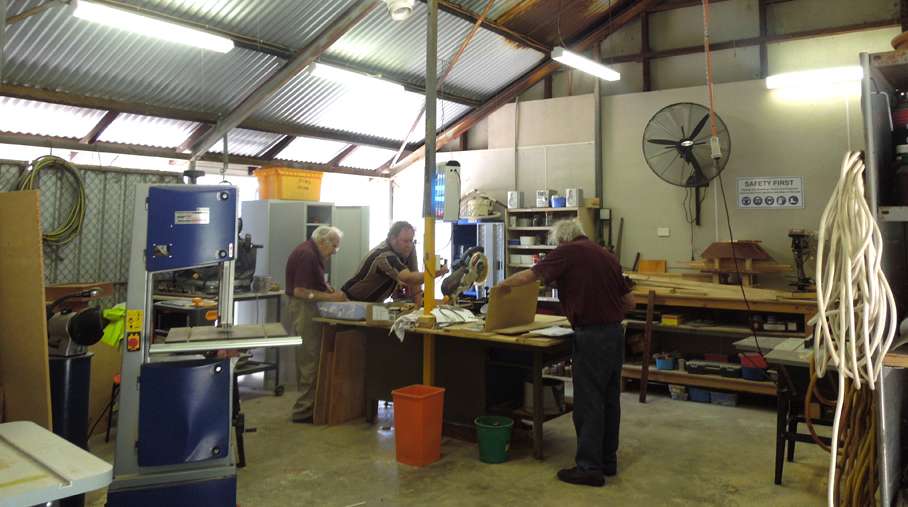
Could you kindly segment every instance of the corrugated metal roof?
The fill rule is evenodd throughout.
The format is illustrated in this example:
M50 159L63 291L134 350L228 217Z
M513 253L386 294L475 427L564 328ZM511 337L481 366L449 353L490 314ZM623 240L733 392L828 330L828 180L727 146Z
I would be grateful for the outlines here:
M228 134L228 155L235 155L252 157L259 156L265 152L282 138L282 135L239 128L234 128ZM219 153L223 153L223 139L221 139L209 149L210 152Z
M102 107L105 99L218 115L227 114L281 67L283 60L259 51L236 48L224 54L192 48L73 18L68 7L61 5L7 26L3 74L4 83L74 94ZM254 111L250 118L275 125L314 127L397 142L403 142L425 101L422 94L406 92L394 98L357 96L342 86L312 78L303 71ZM245 40L261 40L296 51L308 44L357 0L264 1L260 0L102 0L134 9L144 9L240 36ZM384 5L379 5L326 51L324 58L420 86L425 83L426 5L417 1L413 15L403 22L392 21ZM484 101L542 62L546 56L484 29L478 30L440 91ZM608 2L595 0L571 0L562 8L559 0L498 0L490 12L490 17L517 31L532 35L537 28L549 37L555 32L559 9L562 32L566 39L598 21ZM198 123L157 119L144 116L122 114L102 133L101 141L149 146L176 147L186 140ZM105 114L101 110L47 106L26 106L6 100L0 107L32 107L67 118L64 129L57 120L55 133L20 123L3 131L33 130L36 134L81 138ZM440 11L438 35L439 76L471 30L473 23ZM348 145L342 142L298 139L280 154L287 159L318 163L330 161ZM234 129L229 135L231 155L259 156L280 139L280 134ZM472 108L440 99L437 103L438 127L449 126ZM46 0L9 0L8 17L43 4ZM457 3L476 13L483 11L488 0L461 0ZM361 147L344 164L374 156L374 150ZM408 141L421 142L426 134L424 117ZM375 169L371 159L351 166ZM217 142L210 151L221 152L223 143Z
M376 169L389 161L397 153L394 151L380 148L370 147L359 147L339 164L344 167L364 169Z
M221 114L225 113L254 90L264 79L275 71L280 63L278 58L253 51L235 48L226 54L222 54L156 39L74 18L61 6L9 26L6 33L3 78L8 83L113 99Z
M608 23L608 10L634 0L526 0L513 3L507 11L494 17L495 21L512 30L551 46L566 45L592 28L604 23Z
M0 97L0 131L36 135L77 139L84 137L97 123L104 116L105 112L93 109L74 107L27 100L23 100L5 97Z
M417 1L412 15L404 21L393 21L384 9L376 9L347 33L324 54L347 63L368 68L405 81L424 83L426 63L426 26L427 6ZM445 82L445 86L454 93L481 100L486 99L535 66L545 56L534 50L520 47L498 35L484 30L478 30ZM473 24L444 12L439 12L437 42L439 61L438 76L448 67L445 61L453 58L472 28Z
M175 148L188 138L191 133L199 127L199 123L177 120L165 119L133 114L120 114L104 131L98 140L104 142L159 147Z
M331 161L342 151L349 145L341 142L301 137L298 137L293 141L274 158L281 160L286 160L309 163L325 164Z
M292 80L252 115L252 119L288 125L297 124L312 125L344 132L357 133L402 142L416 120L417 115L426 101L423 95L410 92L403 92L393 97L365 94L334 82L311 76L305 71ZM437 125L441 126L442 108L445 114L445 121L449 124L470 110L469 106L438 100L437 105ZM418 127L410 141L417 142L424 139L425 125L424 120Z
M333 0L329 2L307 0L301 1L221 0L132 0L129 4L166 15L217 27L221 29L255 39L266 41L297 49L301 48L350 6L354 4L356 0Z
M488 20L495 20L504 13L527 2L527 0L495 0L487 16ZM489 0L449 0L451 2L479 15L485 10Z

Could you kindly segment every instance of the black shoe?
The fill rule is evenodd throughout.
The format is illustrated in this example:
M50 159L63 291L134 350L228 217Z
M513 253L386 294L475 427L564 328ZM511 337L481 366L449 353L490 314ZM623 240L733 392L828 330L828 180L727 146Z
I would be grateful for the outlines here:
M292 422L295 423L306 423L310 424L314 423L314 419L313 416L309 416L301 419L293 419Z
M558 472L557 476L560 480L571 484L584 485L596 487L600 487L604 485L605 481L604 477L597 477L584 475L579 471L577 467L575 467L568 469L563 469Z
M617 475L617 471L604 471L604 476L607 477L613 477Z

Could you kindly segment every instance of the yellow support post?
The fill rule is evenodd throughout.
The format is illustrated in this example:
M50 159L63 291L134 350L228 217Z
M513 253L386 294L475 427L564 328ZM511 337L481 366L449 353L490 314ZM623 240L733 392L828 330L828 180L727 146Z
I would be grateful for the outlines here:
M434 251L435 239L435 217L429 216L425 218L425 231L424 238L425 258L424 291L423 295L424 309L424 315L430 315L435 306L434 292L435 288L436 258Z

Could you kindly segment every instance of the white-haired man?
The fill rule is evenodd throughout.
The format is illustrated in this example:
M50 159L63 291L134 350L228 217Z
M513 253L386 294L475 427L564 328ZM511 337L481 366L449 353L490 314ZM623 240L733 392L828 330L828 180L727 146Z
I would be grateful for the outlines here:
M613 255L590 240L578 223L568 220L556 222L549 234L549 243L557 246L541 262L502 281L498 287L508 288L530 284L538 280L546 284L555 283L566 315L574 331L572 370L574 402L573 418L578 440L574 467L560 470L557 475L560 480L574 484L601 486L605 483L604 477L617 474L617 455L620 420L620 379L625 349L624 332L621 322L625 313L635 307L634 298L617 261Z
M322 301L347 301L347 295L326 284L324 262L337 252L343 233L335 227L320 226L313 233L310 239L297 247L288 258L285 274L288 305L293 322L294 332L303 338L302 346L297 347L296 362L300 395L292 410L292 421L301 423L312 422L322 336L322 324L312 321L318 314L316 303Z

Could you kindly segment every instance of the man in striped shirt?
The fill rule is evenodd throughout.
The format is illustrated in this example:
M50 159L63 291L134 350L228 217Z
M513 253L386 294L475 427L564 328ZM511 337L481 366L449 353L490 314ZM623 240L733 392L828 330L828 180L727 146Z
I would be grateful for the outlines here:
M411 224L400 221L393 224L386 239L367 254L363 259L353 277L344 284L341 290L352 301L383 302L391 295L395 287L399 283L409 286L412 299L414 304L421 307L422 301L421 287L424 280L424 273L418 270L418 263L414 247L415 243L415 230ZM437 277L442 276L448 272L448 266L444 266L433 275Z

